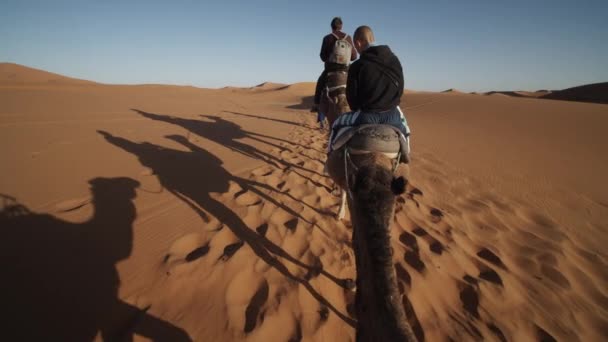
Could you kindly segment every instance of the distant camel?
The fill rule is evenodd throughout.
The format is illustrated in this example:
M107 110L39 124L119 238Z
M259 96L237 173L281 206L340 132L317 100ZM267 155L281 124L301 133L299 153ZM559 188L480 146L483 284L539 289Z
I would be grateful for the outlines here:
M327 76L327 86L322 94L320 104L320 111L325 114L328 120L330 129L335 120L342 114L351 111L347 101L345 93L347 78L347 71L337 71L335 72L329 72Z
M398 288L392 257L393 253L390 243L390 227L393 220L396 196L404 193L407 180L403 177L396 175L398 160L393 159L394 155L381 152L373 152L356 150L354 139L341 148L330 153L327 163L327 169L331 178L349 195L347 199L353 227L352 243L355 256L357 276L356 283L355 310L357 321L356 327L357 341L417 341L407 320ZM373 125L375 132L362 131L358 138L368 139L383 130ZM394 142L396 133L391 131L383 136ZM393 143L392 149L399 150Z

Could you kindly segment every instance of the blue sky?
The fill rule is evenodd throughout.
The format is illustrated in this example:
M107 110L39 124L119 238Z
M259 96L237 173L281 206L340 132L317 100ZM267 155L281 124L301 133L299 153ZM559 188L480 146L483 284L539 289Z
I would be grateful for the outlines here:
M323 67L318 56L322 37L329 32L332 16L341 16L350 35L358 25L371 25L379 44L389 44L404 65L406 89L439 90L456 88L468 91L558 89L589 83L608 81L608 1L441 1L320 1L312 0L290 1L152 1L60 1L3 0L0 4L0 61L14 62L70 76L108 83L153 83L184 84L204 87L249 86L268 81L287 83L315 80Z

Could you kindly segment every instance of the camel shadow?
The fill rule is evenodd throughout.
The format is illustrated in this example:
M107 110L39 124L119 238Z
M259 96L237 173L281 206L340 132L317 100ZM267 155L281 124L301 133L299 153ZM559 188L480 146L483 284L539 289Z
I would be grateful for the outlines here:
M96 178L89 181L94 211L92 218L82 223L67 222L48 214L34 213L11 197L4 195L0 212L1 241L3 278L0 289L6 296L2 303L5 314L3 336L9 340L33 341L38 340L77 341L90 341L100 335L104 341L132 340L134 334L142 335L152 340L191 341L186 332L147 313L148 308L141 309L120 300L118 296L120 281L115 264L130 257L133 247L133 223L137 214L133 202L139 182L129 178Z
M300 126L300 124L296 122L285 120L266 117L258 115L242 113L238 112L228 111L224 111L227 113L245 117L263 120L270 121L287 124L296 126Z
M208 139L233 151L255 159L264 161L269 164L282 169L295 169L317 175L324 176L323 174L306 168L301 165L291 163L269 153L262 151L255 147L238 140L246 138L254 140L276 148L282 151L289 150L287 151L294 152L285 147L261 138L272 139L287 143L291 143L281 139L243 130L239 125L218 116L208 115L199 115L211 121L208 121L184 118L168 115L158 114L146 112L136 109L131 109L135 112L144 117L154 120L168 123L179 126L194 134L206 139ZM308 177L301 175L311 181L318 184Z
M234 115L263 120L276 122L293 125L310 129L316 131L317 128L304 123L299 124L295 122L284 120L271 118L257 115L228 111L223 111L226 113L232 114ZM249 133L254 134L268 138L282 141L289 144L316 151L317 152L325 154L327 152L317 150L307 145L303 145L298 143L294 141L289 141L273 137L262 135L255 133ZM306 157L308 156L302 155Z
M314 265L307 265L290 255L253 228L248 227L236 213L219 201L211 196L210 193L224 193L228 191L230 182L235 182L245 191L250 191L300 220L310 223L293 210L269 196L265 191L275 191L270 186L250 180L234 176L222 167L222 161L212 154L189 141L186 137L175 135L165 137L186 147L188 151L170 149L149 143L136 143L123 138L114 136L104 131L98 131L108 142L138 157L139 161L142 165L151 169L158 178L163 188L169 191L193 207L201 216L203 220L208 221L208 213L228 227L242 242L236 244L231 248L229 258L246 243L259 258L288 278L303 285L313 297L326 306L347 323L354 327L354 321L339 311L311 286L308 280L313 276L321 274L343 287L352 287L352 279L339 279ZM300 277L293 274L281 261L279 257L307 270L306 276Z

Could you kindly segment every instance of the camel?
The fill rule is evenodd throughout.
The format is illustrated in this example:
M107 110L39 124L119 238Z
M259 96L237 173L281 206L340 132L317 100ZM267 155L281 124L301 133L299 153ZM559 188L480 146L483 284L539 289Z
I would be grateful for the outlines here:
M328 72L326 87L321 96L320 110L327 117L330 129L331 129L333 122L342 114L350 111L350 110L345 93L347 78L347 71L337 71L333 72Z
M392 257L393 252L390 243L390 226L393 221L396 196L405 192L406 178L399 175L399 158L394 159L397 153L387 153L386 148L383 152L359 150L355 140L369 139L373 136L378 137L378 131L382 132L382 127L372 126L376 134L362 130L358 137L354 137L342 147L330 153L327 162L327 171L336 184L343 189L343 196L347 197L353 230L352 241L357 271L355 300L356 326L356 341L417 341L407 320L398 288ZM399 151L392 138L392 152ZM386 141L386 136L392 136L390 132L379 139ZM384 143L376 141L375 147ZM342 217L344 208L340 209Z
M357 341L401 341L416 342L417 340L407 320L402 303L392 259L392 249L390 245L390 226L393 220L396 195L401 195L405 191L406 177L398 176L399 166L400 147L398 135L393 129L384 130L380 125L363 130L343 146L329 154L326 167L330 176L341 189L341 203L337 219L344 219L346 202L350 210L353 233L352 241L357 271L355 303ZM347 72L328 73L327 86L321 97L320 109L328 119L330 130L336 118L350 110L345 93ZM380 148L372 152L359 149L369 138L370 133L377 138L373 145Z

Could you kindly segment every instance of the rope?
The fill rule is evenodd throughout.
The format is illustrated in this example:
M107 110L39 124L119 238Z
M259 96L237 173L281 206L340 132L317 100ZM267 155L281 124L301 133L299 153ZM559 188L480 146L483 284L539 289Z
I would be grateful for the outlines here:
M344 162L345 178L346 190L352 202L352 200L354 200L351 190L349 182L348 171L348 160L350 159L349 157L348 148L345 148L344 151Z

